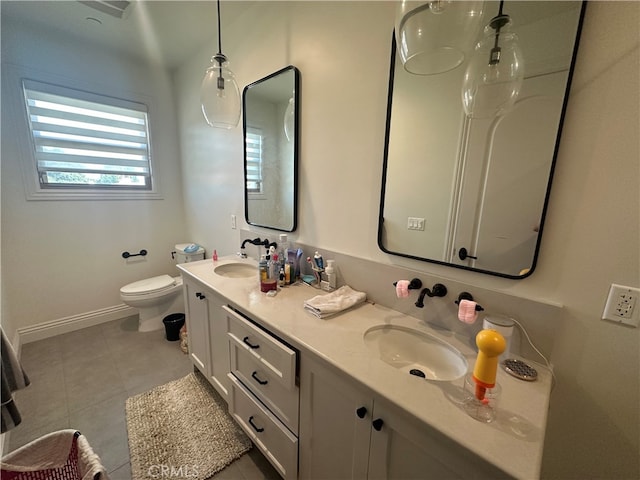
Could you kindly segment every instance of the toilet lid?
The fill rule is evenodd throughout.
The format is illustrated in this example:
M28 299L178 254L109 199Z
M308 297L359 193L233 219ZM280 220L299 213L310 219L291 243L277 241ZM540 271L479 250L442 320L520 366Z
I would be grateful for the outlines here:
M167 274L134 282L123 287L120 290L122 294L129 295L154 293L175 285L175 279Z

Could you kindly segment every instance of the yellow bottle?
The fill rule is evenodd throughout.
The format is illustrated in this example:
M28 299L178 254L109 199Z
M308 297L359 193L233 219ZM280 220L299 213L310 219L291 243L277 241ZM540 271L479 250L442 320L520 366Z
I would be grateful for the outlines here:
M479 350L472 377L476 385L476 398L481 401L484 400L485 393L487 388L494 388L496 381L497 368L500 354L503 353L506 347L506 342L503 336L495 330L490 329L480 330L476 337L476 344Z

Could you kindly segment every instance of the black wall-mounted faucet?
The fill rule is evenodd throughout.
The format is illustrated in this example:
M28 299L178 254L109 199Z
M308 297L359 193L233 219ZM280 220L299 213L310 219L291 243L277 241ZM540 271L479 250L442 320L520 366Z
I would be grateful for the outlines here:
M251 239L246 239L242 242L241 247L241 249L244 249L247 243L250 243L257 246L263 244L263 240L262 240L258 237L259 238Z
M241 246L240 257L243 258L247 258L246 252L245 249L246 244L249 243L257 246L262 245L263 245L266 240L264 241L262 240L258 237L259 238L251 239L246 239L242 242Z
M425 295L432 297L442 297L446 296L447 292L447 288L442 284L438 283L433 286L431 290L428 288L424 288L421 292L419 297L415 304L416 308L424 308L424 299Z
M272 246L277 249L277 242L270 242L266 238L263 240L258 237L254 239L246 239L242 242L240 255L243 259L247 257L245 250L246 243L249 243L258 246L262 245L268 250Z

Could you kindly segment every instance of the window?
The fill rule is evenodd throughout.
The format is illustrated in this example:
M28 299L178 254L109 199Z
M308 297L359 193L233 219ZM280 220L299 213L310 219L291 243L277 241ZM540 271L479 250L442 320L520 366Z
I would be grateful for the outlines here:
M245 141L246 155L246 188L248 193L253 194L259 194L263 193L262 169L263 165L262 159L263 145L263 137L260 131L255 129L247 129Z
M138 190L147 192L152 190L149 132L146 105L134 102L24 79L22 83L38 179L40 189L107 191L121 192Z

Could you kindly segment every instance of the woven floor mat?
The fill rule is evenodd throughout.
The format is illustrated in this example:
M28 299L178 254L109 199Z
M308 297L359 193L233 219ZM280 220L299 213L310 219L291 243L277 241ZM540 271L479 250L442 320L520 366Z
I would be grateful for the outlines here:
M194 480L206 479L222 469L251 449L251 441L229 415L224 401L203 376L197 373L192 373L184 377L130 398L126 402L126 413L132 475L134 480L170 477L187 477Z

